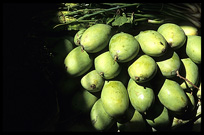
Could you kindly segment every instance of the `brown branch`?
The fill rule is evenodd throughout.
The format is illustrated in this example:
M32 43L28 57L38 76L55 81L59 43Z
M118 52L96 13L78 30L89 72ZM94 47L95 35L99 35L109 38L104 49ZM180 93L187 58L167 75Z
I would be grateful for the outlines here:
M81 45L81 52L85 52L83 51L85 50L83 45Z
M180 75L178 69L176 72L178 77L186 81L194 87L199 90L199 88L187 79L183 77Z

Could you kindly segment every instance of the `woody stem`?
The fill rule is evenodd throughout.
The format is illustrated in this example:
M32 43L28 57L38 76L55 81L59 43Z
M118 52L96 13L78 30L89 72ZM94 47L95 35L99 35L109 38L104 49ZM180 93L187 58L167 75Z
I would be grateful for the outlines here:
M180 75L178 69L176 72L178 77L186 81L194 87L199 90L199 88L187 79L183 77Z

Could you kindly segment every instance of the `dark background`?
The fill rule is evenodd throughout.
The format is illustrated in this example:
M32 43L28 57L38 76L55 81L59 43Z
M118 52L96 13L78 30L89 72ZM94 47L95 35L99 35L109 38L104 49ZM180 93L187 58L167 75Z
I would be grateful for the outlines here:
M31 49L37 49L40 45L37 41L30 44L26 41L26 37L28 37L28 33L32 32L33 23L31 18L45 10L56 8L56 4L54 3L48 4L50 3L3 3L3 46L2 50L3 58L3 97L3 132L22 131L51 131L54 129L50 123L55 120L57 111L56 93L54 89L45 76L42 70L39 65L38 61L39 57L38 57L39 50L35 51ZM43 27L38 29L38 32L43 31ZM32 57L34 53L37 57Z

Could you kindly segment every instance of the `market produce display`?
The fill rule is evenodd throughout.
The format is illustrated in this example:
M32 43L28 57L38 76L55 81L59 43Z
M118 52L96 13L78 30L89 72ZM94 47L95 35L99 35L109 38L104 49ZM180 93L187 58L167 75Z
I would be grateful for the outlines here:
M190 129L197 131L193 128L196 120L201 118L198 108L201 106L201 75L200 70L201 66L201 36L199 33L200 26L198 16L201 12L200 8L200 4L196 3L192 5L187 3L179 4L162 4L162 8L158 5L148 3L144 4L140 3L112 3L103 3L99 4L93 3L63 3L60 9L59 23L53 27L53 31L60 33L67 31L72 31L72 35L64 33L68 38L55 43L51 48L59 54L52 55L53 63L59 65L60 68L55 68L62 74L62 80L66 80L58 89L64 88L63 91L69 91L69 98L74 98L72 105L75 111L87 116L86 121L88 121L85 126L90 126L90 131L97 131L101 132L106 131L125 132L138 131L142 132L163 131L177 131L187 123L191 123ZM75 82L77 89L72 88ZM186 26L181 22L189 22ZM62 85L72 85L64 87ZM72 90L81 92L80 96L78 92ZM156 13L149 13L153 11Z

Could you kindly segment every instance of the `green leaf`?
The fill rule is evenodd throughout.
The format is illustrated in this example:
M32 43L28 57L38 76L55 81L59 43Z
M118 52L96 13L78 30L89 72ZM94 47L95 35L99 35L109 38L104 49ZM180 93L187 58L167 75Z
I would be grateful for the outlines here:
M129 21L126 16L124 12L122 16L118 15L116 15L115 20L116 21L112 22L112 26L121 26Z
M115 18L107 18L106 20L106 24L110 24L114 19Z

